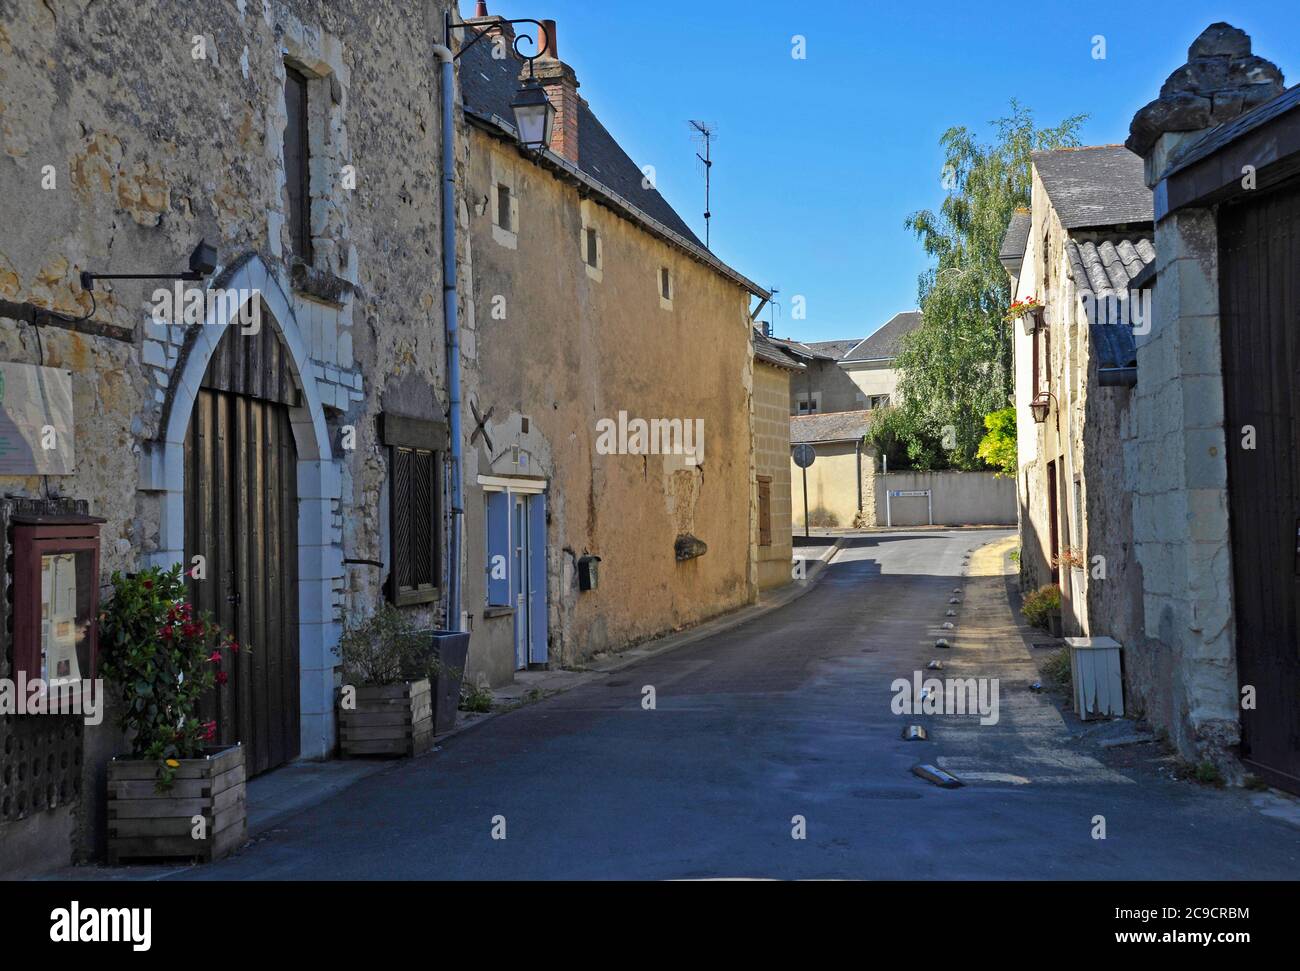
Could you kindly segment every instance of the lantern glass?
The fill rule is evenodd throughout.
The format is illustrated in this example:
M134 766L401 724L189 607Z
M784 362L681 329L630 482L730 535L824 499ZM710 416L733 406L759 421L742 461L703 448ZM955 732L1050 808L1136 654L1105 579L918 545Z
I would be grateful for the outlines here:
M519 89L512 103L519 143L526 148L535 150L549 146L555 115L555 109L541 86L534 81L529 80Z

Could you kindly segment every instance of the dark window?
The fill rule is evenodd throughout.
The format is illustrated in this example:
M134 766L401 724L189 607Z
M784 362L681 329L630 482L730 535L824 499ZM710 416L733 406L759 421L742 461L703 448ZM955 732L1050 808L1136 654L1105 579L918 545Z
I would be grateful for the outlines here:
M664 299L671 299L671 287L670 272L668 268L661 268L661 294Z
M312 260L310 221L310 209L308 80L301 72L286 66L285 98L288 117L284 133L284 159L289 205L288 220L295 256L302 261L310 264Z
M385 414L383 418L383 440L390 449L390 525L391 547L388 589L389 599L399 606L432 602L437 599L440 567L440 528L441 460L448 439L443 423Z
M770 477L762 476L757 478L758 492L758 512L759 546L763 547L772 546L771 529L771 485L772 481Z
M510 188L503 184L498 184L498 224L500 228L509 231L513 230L511 219L511 195Z
M590 266L594 268L598 266L598 239L596 229L586 229L586 261Z

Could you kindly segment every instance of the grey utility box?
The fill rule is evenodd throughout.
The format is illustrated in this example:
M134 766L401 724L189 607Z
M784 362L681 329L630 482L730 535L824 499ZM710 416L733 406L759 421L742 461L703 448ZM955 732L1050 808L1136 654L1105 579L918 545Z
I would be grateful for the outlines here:
M1075 711L1082 720L1107 717L1123 717L1124 711L1121 659L1122 646L1111 637L1066 637L1065 641L1070 651Z

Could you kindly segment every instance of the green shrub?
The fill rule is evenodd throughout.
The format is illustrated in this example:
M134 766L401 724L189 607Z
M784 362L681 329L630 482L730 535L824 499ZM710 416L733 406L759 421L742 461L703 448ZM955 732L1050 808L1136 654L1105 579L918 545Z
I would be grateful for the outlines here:
M1060 590L1057 586L1050 584L1041 587L1037 590L1025 595L1022 606L1021 611L1032 626L1048 629L1050 615L1060 610L1061 604Z
M385 603L370 617L359 623L347 623L340 641L340 654L345 683L381 686L425 678L434 679L446 669L433 654L429 633L416 628L407 616L391 604Z
M1072 692L1072 673L1070 652L1068 648L1063 648L1050 655L1044 664L1042 669L1045 676L1058 687L1067 692Z

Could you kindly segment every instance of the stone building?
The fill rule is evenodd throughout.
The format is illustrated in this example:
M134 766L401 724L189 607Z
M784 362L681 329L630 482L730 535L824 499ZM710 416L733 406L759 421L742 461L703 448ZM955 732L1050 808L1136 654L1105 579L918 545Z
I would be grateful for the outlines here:
M1281 70L1253 52L1250 37L1222 22L1208 27L1189 47L1188 62L1172 73L1157 98L1134 116L1127 146L1143 159L1154 199L1155 243L1154 311L1151 332L1136 344L1135 439L1126 483L1133 494L1133 537L1142 575L1142 615L1149 642L1154 717L1189 757L1213 759L1232 777L1240 773L1229 755L1239 751L1250 769L1274 784L1300 792L1300 555L1296 548L1300 519L1300 413L1300 347L1294 338L1300 313L1296 284L1300 229L1300 89L1285 90Z
M709 252L602 124L579 93L577 72L559 57L558 32L550 23L532 71L558 111L549 149L522 151L511 127L511 100L530 67L514 52L512 27L481 5L469 24L493 37L464 48L460 63L469 155L467 209L473 302L466 314L467 399L479 423L466 457L468 562L465 609L472 617L470 675L498 685L528 666L577 663L589 655L643 640L754 601L759 584L751 298L767 299L767 293Z
M791 387L791 415L864 410L887 407L897 398L898 372L894 364L904 337L922 324L920 311L906 311L895 315L866 338L805 343L787 339L778 341L785 349L805 363L805 371Z
M813 463L806 471L791 464L793 503L792 521L801 529L805 524L805 504L807 509L807 525L819 528L846 528L876 524L876 452L866 441L871 419L869 411L861 410L797 416L791 418L791 445L812 445L816 456Z
M0 367L7 390L1 480L7 552L19 526L55 516L82 522L100 536L99 577L77 577L79 597L115 572L206 559L205 577L194 579L195 597L249 646L222 695L219 741L244 741L253 773L293 759L326 757L334 748L335 647L344 618L369 613L386 594L426 625L441 619L437 558L426 538L438 530L446 400L440 258L438 69L434 54L447 2L352 1L244 0L229 4L90 4L54 6L2 0L0 17ZM110 713L98 728L70 716L0 716L0 873L23 873L94 855L104 832L104 759L124 748ZM201 239L214 249L196 253L199 272L184 281L81 279L81 274L179 274ZM0 679L14 675L14 638L1 628ZM59 439L52 455L7 446L30 443L43 427ZM394 533L394 508L422 531ZM185 306L166 305L175 283ZM395 498L394 466L406 491Z
M791 419L789 414L790 386L805 366L756 328L754 332L754 381L753 412L755 467L757 490L757 549L760 591L774 588L791 582L793 557L791 469L790 457Z
M1135 434L1131 407L1135 329L1142 334L1150 324L1150 297L1143 298L1139 277L1154 262L1151 197L1143 178L1141 160L1120 145L1038 152L1032 156L1032 210L1014 215L1000 254L1012 280L1013 301L1036 301L1041 308L1018 318L1012 325L1017 419L1017 494L1021 540L1020 565L1023 585L1029 590L1051 582L1061 588L1063 628L1068 635L1113 638L1125 647L1131 707L1141 710L1153 687L1142 665L1141 625L1133 592L1141 586L1131 538L1131 502L1122 484L1127 453Z

